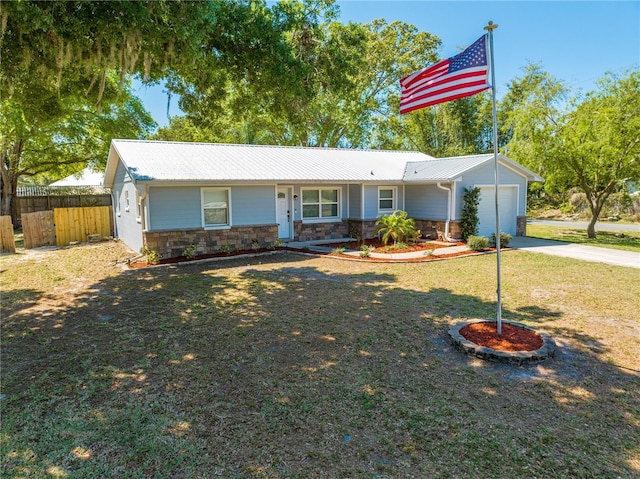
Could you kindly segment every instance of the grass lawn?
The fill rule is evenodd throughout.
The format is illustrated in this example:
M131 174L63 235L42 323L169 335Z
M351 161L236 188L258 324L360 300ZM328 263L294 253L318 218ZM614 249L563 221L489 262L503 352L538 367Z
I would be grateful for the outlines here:
M560 347L555 358L542 363L520 367L490 363L461 355L447 341L447 327L464 318L495 317L495 254L424 263L380 264L283 253L199 264L125 271L117 263L128 255L118 242L36 251L1 257L2 324L1 477L11 478L412 478L636 478L640 476L640 339L638 270L517 251L502 254L503 316L550 332Z
M527 236L539 238L564 241L574 243L640 252L640 233L636 232L596 230L596 239L591 239L587 237L586 228L578 229L574 227L564 226L550 226L535 224L527 224Z

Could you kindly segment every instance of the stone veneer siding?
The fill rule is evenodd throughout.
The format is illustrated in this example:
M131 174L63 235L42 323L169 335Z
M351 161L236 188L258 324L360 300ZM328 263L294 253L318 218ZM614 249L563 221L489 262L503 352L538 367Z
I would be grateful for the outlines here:
M516 236L526 236L527 217L525 216L519 216L517 217L516 230Z
M340 239L349 237L349 222L345 220L337 222L315 223L304 223L301 221L294 221L294 236L297 241L309 241L331 239Z
M143 243L147 249L157 251L165 258L182 256L185 248L191 245L196 245L196 255L209 254L239 250L247 250L275 246L278 235L278 225L259 225L255 226L243 226L226 229L205 230L201 228L197 229L188 229L143 232Z
M372 238L376 236L375 229L376 220L349 220L349 237L356 238L365 239Z
M446 222L439 220L424 220L416 219L416 229L420 231L422 236L436 240L438 239L438 231L444 232L445 230ZM449 221L449 230L448 234L449 238L456 239L461 238L461 227L459 221Z

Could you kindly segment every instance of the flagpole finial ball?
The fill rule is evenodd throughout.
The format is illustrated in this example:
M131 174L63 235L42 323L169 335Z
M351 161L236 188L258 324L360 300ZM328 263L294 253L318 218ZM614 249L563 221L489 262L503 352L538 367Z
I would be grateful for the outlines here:
M487 26L484 27L484 29L488 31L492 31L497 28L498 28L498 25L493 23L492 21L489 21Z

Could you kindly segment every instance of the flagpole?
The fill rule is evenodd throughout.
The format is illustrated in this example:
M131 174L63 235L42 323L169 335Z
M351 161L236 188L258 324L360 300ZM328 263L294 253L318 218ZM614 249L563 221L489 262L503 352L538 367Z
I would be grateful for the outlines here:
M495 186L495 198L496 230L495 235L496 241L497 269L497 334L502 335L502 317L501 294L501 249L500 226L499 201L499 184L498 161L498 136L497 125L496 102L496 87L494 61L493 32L499 26L491 21L489 21L487 26L483 28L489 32L490 65L491 73L492 107L493 119L494 168Z

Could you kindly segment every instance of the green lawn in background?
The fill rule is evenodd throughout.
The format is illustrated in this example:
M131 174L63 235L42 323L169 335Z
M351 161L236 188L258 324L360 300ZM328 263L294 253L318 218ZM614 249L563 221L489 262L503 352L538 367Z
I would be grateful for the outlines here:
M586 228L582 229L565 226L550 226L534 224L527 224L527 236L545 239L556 240L617 249L640 252L640 233L636 232L596 230L596 239L591 239L587 237Z

